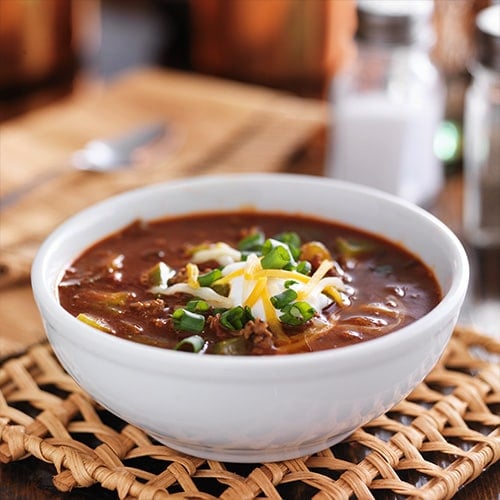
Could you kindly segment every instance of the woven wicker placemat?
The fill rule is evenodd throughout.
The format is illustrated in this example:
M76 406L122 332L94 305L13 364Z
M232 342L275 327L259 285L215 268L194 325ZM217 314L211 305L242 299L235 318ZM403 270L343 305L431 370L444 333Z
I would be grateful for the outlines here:
M54 485L61 491L98 484L117 493L120 498L160 498L168 497L197 499L220 498L237 500L255 498L374 498L386 493L392 498L408 497L426 499L451 498L463 484L471 481L500 458L499 409L500 405L499 368L500 342L465 328L457 328L443 357L428 377L404 400L387 413L359 429L343 442L316 454L298 459L274 463L252 464L232 464L200 459L179 453L157 443L140 430L120 420L101 408L73 382L60 366L47 344L36 345L24 354L5 361L0 367L0 461L6 463L32 456L54 465Z

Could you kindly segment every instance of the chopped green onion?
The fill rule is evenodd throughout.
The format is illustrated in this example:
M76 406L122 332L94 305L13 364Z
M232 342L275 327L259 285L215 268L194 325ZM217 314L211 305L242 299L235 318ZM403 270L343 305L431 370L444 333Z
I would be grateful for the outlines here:
M284 283L284 287L287 288L289 288L294 285L298 284L298 281L291 279L290 280L286 280Z
M298 234L294 232L285 232L274 236L274 239L280 241L288 246L292 255L294 259L298 259L301 252L300 248L301 244L301 240Z
M263 256L267 255L270 251L279 246L281 247L285 247L285 245L277 240L270 238L266 240L265 241L262 246L262 254Z
M192 300L191 300L186 304L185 309L193 313L205 313L209 311L210 310L210 306L206 301L198 299L194 299Z
M205 345L205 340L201 336L197 335L192 335L192 336L185 338L178 342L174 348L174 350L181 350L193 352L198 353L202 351Z
M294 264L293 257L288 247L288 246L277 240L269 239L265 241L265 242L262 248L263 255L264 255L261 261L262 268L267 269L282 269L290 264Z
M295 270L299 273L302 274L306 275L310 275L312 268L311 263L307 261L300 261L297 265Z
M290 246L291 245L296 247L300 247L301 243L301 240L298 234L294 232L284 232L274 236L274 240L275 239L284 243Z
M239 330L243 328L245 324L253 318L249 307L236 306L223 312L220 316L220 321L223 326L231 330Z
M195 333L200 333L203 329L205 324L205 320L204 316L200 314L194 313L186 309L179 308L175 310L172 314L172 318L174 323L175 328L181 331L187 331Z
M296 326L301 325L305 323L312 318L315 314L315 310L308 302L299 301L287 305L282 309L283 313L279 318L281 322L292 326Z
M277 309L281 309L288 304L293 301L297 299L297 292L294 290L289 288L278 294L271 297L270 296L270 300L273 306Z
M208 287L215 281L221 278L222 276L222 271L219 269L215 269L205 274L198 276L198 281L201 286Z
M263 244L265 240L265 236L262 232L258 231L248 235L238 242L238 249L242 252L253 252L260 251Z
M230 355L243 355L247 353L248 349L248 343L243 336L239 336L217 342L213 348L213 354Z

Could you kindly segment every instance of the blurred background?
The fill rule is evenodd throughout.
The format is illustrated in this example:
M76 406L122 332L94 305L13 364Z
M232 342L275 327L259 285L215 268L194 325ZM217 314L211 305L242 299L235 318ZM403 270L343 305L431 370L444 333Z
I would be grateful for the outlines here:
M300 96L327 99L330 81L355 53L354 38L358 24L355 0L5 0L0 3L0 121L4 121L88 87L102 84L124 72L140 66L154 65L212 75L289 91ZM431 55L446 81L446 118L449 124L441 154L447 172L461 168L462 151L461 132L465 91L470 82L468 67L474 48L473 37L476 14L496 0L434 0L433 24L435 39Z
M200 72L283 89L309 96L321 96L329 71L339 65L341 55L346 49L331 46L343 44L351 38L354 30L354 2L349 0L217 0L7 0L0 3L0 95L3 119L23 111L23 106L32 106L43 102L42 92L48 99L73 90L84 81L109 79L133 67L152 64L190 71Z
M139 66L153 65L208 74L289 91L301 96L328 99L328 84L338 71L353 55L357 21L356 0L5 0L0 3L0 121L14 117L89 86L101 84L123 72ZM434 0L433 26L436 34L431 56L446 79L446 117L451 123L447 130L450 136L442 155L447 171L461 168L461 127L465 91L470 81L468 67L473 51L474 25L477 13L496 0Z
M286 90L307 97L327 98L328 83L342 65L353 53L353 39L357 23L354 0L18 0L0 1L0 119L4 120L51 101L87 85L102 82L134 67L151 64L214 75ZM434 22L437 36L432 54L446 78L448 89L447 115L460 121L464 89L468 81L467 62L471 56L474 21L478 11L490 4L493 0L435 0Z

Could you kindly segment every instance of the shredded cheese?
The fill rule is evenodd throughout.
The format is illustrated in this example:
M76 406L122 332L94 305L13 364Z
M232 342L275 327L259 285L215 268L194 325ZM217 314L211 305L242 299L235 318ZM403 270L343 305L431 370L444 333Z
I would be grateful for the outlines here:
M222 242L219 242L200 249L194 252L192 258L192 262L196 264L213 260L224 266L237 261L241 261L241 253L227 244Z
M308 282L298 291L298 300L304 300L311 292L324 276L333 266L333 262L328 260L324 260L315 272L310 278Z
M192 295L200 298L206 301L216 307L230 308L233 307L233 301L227 297L219 294L209 287L204 287L192 288L186 283L177 283L162 291L160 293L164 295L173 295L177 293L183 293Z
M271 303L269 293L267 287L264 287L262 293L262 302L264 309L266 320L268 324L270 329L280 342L285 343L289 343L289 338L284 332L280 321L278 317L275 309Z
M247 261L241 261L241 252L224 243L216 243L201 248L193 253L192 262L186 265L187 283L178 283L159 290L157 286L151 291L168 295L178 293L184 293L199 297L215 307L230 308L241 305L251 308L253 316L264 319L280 344L289 343L290 339L284 332L279 317L280 312L272 305L271 296L285 291L285 282L292 280L297 283L288 286L297 292L297 300L306 301L319 313L333 301L340 305L346 304L341 292L346 290L343 282L340 277L325 276L336 263L325 259L311 277L298 272L281 269L263 269L261 262L262 258L253 253L247 256ZM222 276L211 285L230 285L230 290L227 297L216 292L212 287L199 286L199 270L197 263L215 260L222 266Z
M200 286L199 281L198 283L199 270L197 265L195 264L189 263L186 265L186 269L188 281L188 285L192 288L199 288Z
M256 272L252 278L257 279L264 276L268 278L277 278L285 280L295 280L304 283L308 283L312 278L297 272L280 269L263 269L263 270Z
M256 279L256 273L262 269L260 258L255 254L250 254L247 259L246 264L244 270L244 276L246 280L252 280Z
M258 300L263 297L264 291L265 287L266 289L267 283L267 278L263 277L257 279L256 283L251 292L245 300L243 304L244 306L253 307Z
M235 277L242 276L244 273L244 268L242 267L238 269L237 269L222 277L215 281L213 284L220 285L227 284L234 280Z

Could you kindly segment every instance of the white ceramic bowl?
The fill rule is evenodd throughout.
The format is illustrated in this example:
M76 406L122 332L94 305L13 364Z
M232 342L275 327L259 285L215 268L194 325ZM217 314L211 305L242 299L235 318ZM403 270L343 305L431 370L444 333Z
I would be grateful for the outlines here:
M452 232L435 218L419 208L393 197L374 190L324 178L281 174L249 174L201 177L151 186L117 196L84 210L64 223L44 242L34 262L32 273L33 290L50 341L62 365L91 396L114 414L139 427L168 446L198 456L224 461L256 462L288 459L324 449L343 439L361 425L382 414L407 395L431 370L444 350L456 322L468 283L468 262L463 248ZM317 215L379 234L404 245L433 269L445 295L439 305L418 321L384 337L349 347L313 353L279 356L249 357L201 356L143 345L111 336L90 327L71 316L58 303L57 286L64 268L89 245L138 218L153 219L168 215L202 211L206 209L229 210L250 205L260 209Z

